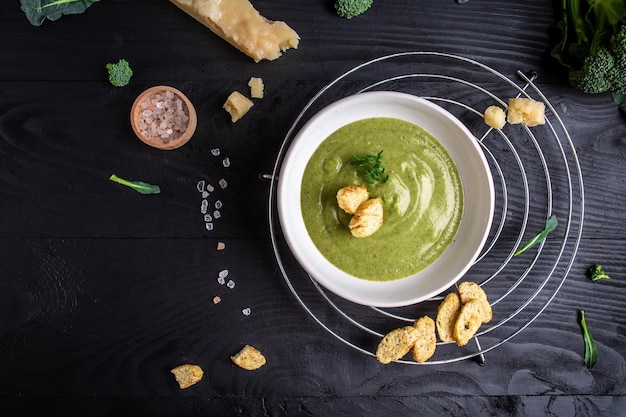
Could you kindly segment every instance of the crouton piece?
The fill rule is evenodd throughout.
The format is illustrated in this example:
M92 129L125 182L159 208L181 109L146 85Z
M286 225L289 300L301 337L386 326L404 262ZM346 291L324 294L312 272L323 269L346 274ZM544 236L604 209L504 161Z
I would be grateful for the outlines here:
M489 126L497 129L501 129L505 126L506 122L506 115L505 111L501 108L497 106L489 106L484 113L484 122Z
M266 364L266 359L262 353L255 348L251 346L246 344L237 354L231 357L232 362L238 366L244 369L249 370L255 370L261 367Z
M231 119L233 123L239 120L251 109L253 105L252 101L237 91L233 91L229 96L223 106L224 109L231 115Z
M487 322L491 320L491 307L487 300L477 299L469 301L461 307L459 314L454 327L454 338L458 346L465 346L475 334L480 327L482 323Z
M251 77L248 83L249 88L250 86L250 91L251 97L256 99L260 99L264 97L264 84L262 78L256 77Z
M508 106L508 114L507 119L510 124L522 124L531 127L545 124L545 103L528 98L521 97L519 98L515 98L509 99Z
M472 300L481 300L488 301L487 296L485 292L482 287L474 282L466 281L459 284L458 289L461 304L465 304ZM490 304L487 302L485 306L483 319L483 323L488 323L492 318L492 310Z
M418 337L411 350L412 357L416 362L421 363L426 361L434 355L436 348L436 342L435 323L431 317L423 316L414 323L414 327L418 332Z
M377 231L382 226L384 217L382 201L380 198L373 198L367 200L360 204L349 223L349 228L353 236L360 238L368 237Z
M473 299L478 299L487 300L487 296L485 292L480 285L474 282L468 281L464 281L458 285L458 292L460 299L461 303L464 304Z
M365 201L369 199L369 194L366 187L361 185L350 185L340 189L337 193L336 197L339 207L345 212L349 214L354 214L358 207Z
M185 389L197 383L202 379L203 375L203 371L200 366L192 364L185 364L177 366L170 371L173 374L181 389Z
M404 356L410 351L416 342L419 336L419 331L413 326L405 326L392 330L383 337L378 346L376 352L377 359L383 364L387 364Z
M440 340L447 342L454 342L454 326L458 316L461 306L460 298L457 293L449 293L440 304L438 308L436 320L436 325Z

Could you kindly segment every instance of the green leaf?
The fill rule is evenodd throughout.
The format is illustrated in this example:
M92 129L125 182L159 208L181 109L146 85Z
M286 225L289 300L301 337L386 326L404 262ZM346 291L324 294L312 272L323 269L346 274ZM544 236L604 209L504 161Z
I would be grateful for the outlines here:
M130 181L123 179L119 177L114 174L113 173L109 179L115 182L129 187L142 194L156 194L160 193L160 187L156 185L152 185L144 182L138 181Z
M370 187L374 186L381 182L384 183L389 180L389 175L385 175L385 168L380 160L383 152L382 150L376 155L369 154L363 155L355 155L350 164L361 168L361 173Z
M555 215L551 215L548 219L544 228L541 232L536 235L527 243L520 249L514 253L514 256L517 256L521 254L531 247L542 242L547 238L548 234L555 230L558 225L558 221Z
M614 93L612 95L613 101L617 104L619 109L624 113L626 113L626 94Z
M580 310L580 323L583 331L583 335L585 346L584 360L585 364L588 369L592 369L596 364L598 360L598 352L596 344L591 335L589 331L585 320L584 311Z
M35 26L39 26L47 19L51 21L58 20L61 16L71 14L82 14L90 5L101 0L21 0L21 9L25 14L30 23Z

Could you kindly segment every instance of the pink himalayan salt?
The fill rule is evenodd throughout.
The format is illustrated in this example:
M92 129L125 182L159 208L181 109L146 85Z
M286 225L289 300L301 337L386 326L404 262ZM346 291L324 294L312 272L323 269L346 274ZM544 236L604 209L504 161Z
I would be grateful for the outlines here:
M140 103L140 109L138 119L138 125L142 135L147 139L151 141L158 141L164 143L168 143L177 139L186 131L189 121L188 110L182 99L172 91L165 91L150 96Z

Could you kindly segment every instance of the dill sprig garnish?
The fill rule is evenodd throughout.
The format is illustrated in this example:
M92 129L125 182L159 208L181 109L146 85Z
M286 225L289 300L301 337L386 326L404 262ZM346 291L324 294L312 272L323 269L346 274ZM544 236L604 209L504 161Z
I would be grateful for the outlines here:
M381 162L382 150L376 155L369 154L361 155L354 155L351 164L360 168L361 168L361 173L369 186L374 186L381 182L384 183L389 180L389 175L385 174L385 168Z

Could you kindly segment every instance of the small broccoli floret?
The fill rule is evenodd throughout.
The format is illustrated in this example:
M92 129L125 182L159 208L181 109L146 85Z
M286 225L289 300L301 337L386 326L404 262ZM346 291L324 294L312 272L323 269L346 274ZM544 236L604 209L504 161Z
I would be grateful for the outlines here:
M359 15L367 11L373 4L373 0L336 0L335 5L335 9L338 15L344 18L350 19Z
M121 59L116 63L110 63L106 64L109 76L109 80L113 86L118 87L122 87L128 85L133 74L133 72L126 60Z
M605 273L601 265L596 264L596 265L591 266L588 271L588 274L592 281L596 281L602 279L610 279L609 275Z
M569 71L569 80L572 86L586 93L600 93L608 91L612 89L611 74L615 63L613 56L607 48L603 47L599 47L595 54L586 58L581 68L577 69L573 69Z

